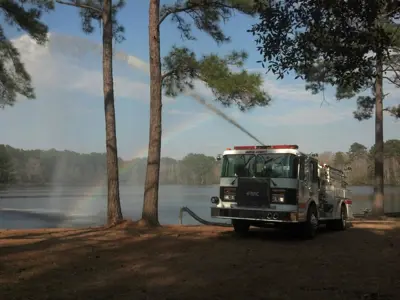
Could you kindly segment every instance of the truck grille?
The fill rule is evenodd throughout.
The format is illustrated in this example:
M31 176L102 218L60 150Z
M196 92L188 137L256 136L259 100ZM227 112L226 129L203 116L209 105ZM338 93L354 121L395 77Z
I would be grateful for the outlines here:
M270 204L270 183L269 179L265 178L238 178L238 187L236 193L236 201L238 206L249 207L268 207Z

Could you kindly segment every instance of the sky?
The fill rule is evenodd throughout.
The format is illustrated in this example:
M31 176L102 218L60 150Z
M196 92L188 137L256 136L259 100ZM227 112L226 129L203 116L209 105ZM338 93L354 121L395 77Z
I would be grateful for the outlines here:
M0 110L0 137L1 143L24 149L47 149L68 150L86 153L105 151L105 130L101 62L101 32L99 26L92 35L82 34L78 10L73 7L57 5L55 11L45 15L43 20L49 27L49 43L45 46L39 46L22 32L6 27L6 33L20 51L23 62L31 75L38 99L28 100L21 97L14 106ZM184 41L174 23L168 18L161 26L161 54L166 55L173 45L189 47L199 55L214 53L222 55L234 50L245 50L249 55L244 68L265 74L264 88L273 100L268 107L257 108L245 113L239 112L237 108L223 108L225 112L266 144L297 144L305 152L346 151L354 141L370 147L374 142L374 119L360 122L354 119L352 113L357 106L354 100L335 101L333 94L325 94L326 100L322 105L322 95L313 95L304 88L304 82L291 76L279 81L272 74L266 74L259 63L260 57L253 36L245 31L257 21L242 15L236 15L223 26L225 33L233 38L231 43L219 46L209 36L194 30L197 41ZM148 32L148 1L128 1L127 5L118 15L119 21L125 28L125 42L115 45L114 80L115 84L118 154L125 159L146 156L148 143L149 119ZM255 141L189 97L181 95L176 98L163 97L163 135L162 156L180 158L189 153L202 153L214 156L235 145L254 145ZM399 138L399 122L388 116L384 120L384 140ZM222 107L214 101L211 91L199 81L196 85L196 91L217 107ZM386 105L399 103L400 92L388 85L384 93L390 93L385 101Z

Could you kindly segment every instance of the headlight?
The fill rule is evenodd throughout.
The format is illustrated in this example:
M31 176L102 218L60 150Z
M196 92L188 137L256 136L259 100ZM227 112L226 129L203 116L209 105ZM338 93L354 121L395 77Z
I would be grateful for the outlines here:
M272 194L272 197L271 202L276 203L284 203L285 199L284 200L284 195L280 194Z
M224 195L224 200L229 201L235 201L235 195Z

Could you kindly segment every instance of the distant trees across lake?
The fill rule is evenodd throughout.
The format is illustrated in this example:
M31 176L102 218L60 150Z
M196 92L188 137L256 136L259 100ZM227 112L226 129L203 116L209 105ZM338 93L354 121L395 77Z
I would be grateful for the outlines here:
M1 186L24 185L48 185L52 184L69 185L94 185L106 183L106 157L104 153L97 153L83 154L70 151L44 150L27 150L17 149L7 145L0 145L0 182ZM215 160L215 157L196 153L190 153L180 160L167 157L161 159L160 184L204 185L215 184L219 182L220 162ZM374 165L373 161L374 147L367 149L363 144L353 143L347 152L324 152L319 155L321 162L330 164L338 168L350 166L352 170L348 173L348 180L351 185L371 185L374 172ZM400 185L400 140L387 140L385 144L385 185ZM143 157L127 161L120 159L120 178L121 184L133 184L140 185L144 184L147 159Z

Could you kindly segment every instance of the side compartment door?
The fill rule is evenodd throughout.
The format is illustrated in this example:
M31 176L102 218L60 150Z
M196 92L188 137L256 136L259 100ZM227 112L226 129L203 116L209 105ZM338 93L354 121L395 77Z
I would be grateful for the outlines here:
M318 167L318 163L314 160L310 159L309 161L309 165L310 171L309 170L310 184L310 198L316 202L318 208L319 202L319 186Z
M298 191L299 191L298 206L299 221L305 221L306 215L306 202L307 204L309 198L308 179L308 170L306 173L306 161L305 156L299 156L298 173L299 182Z

